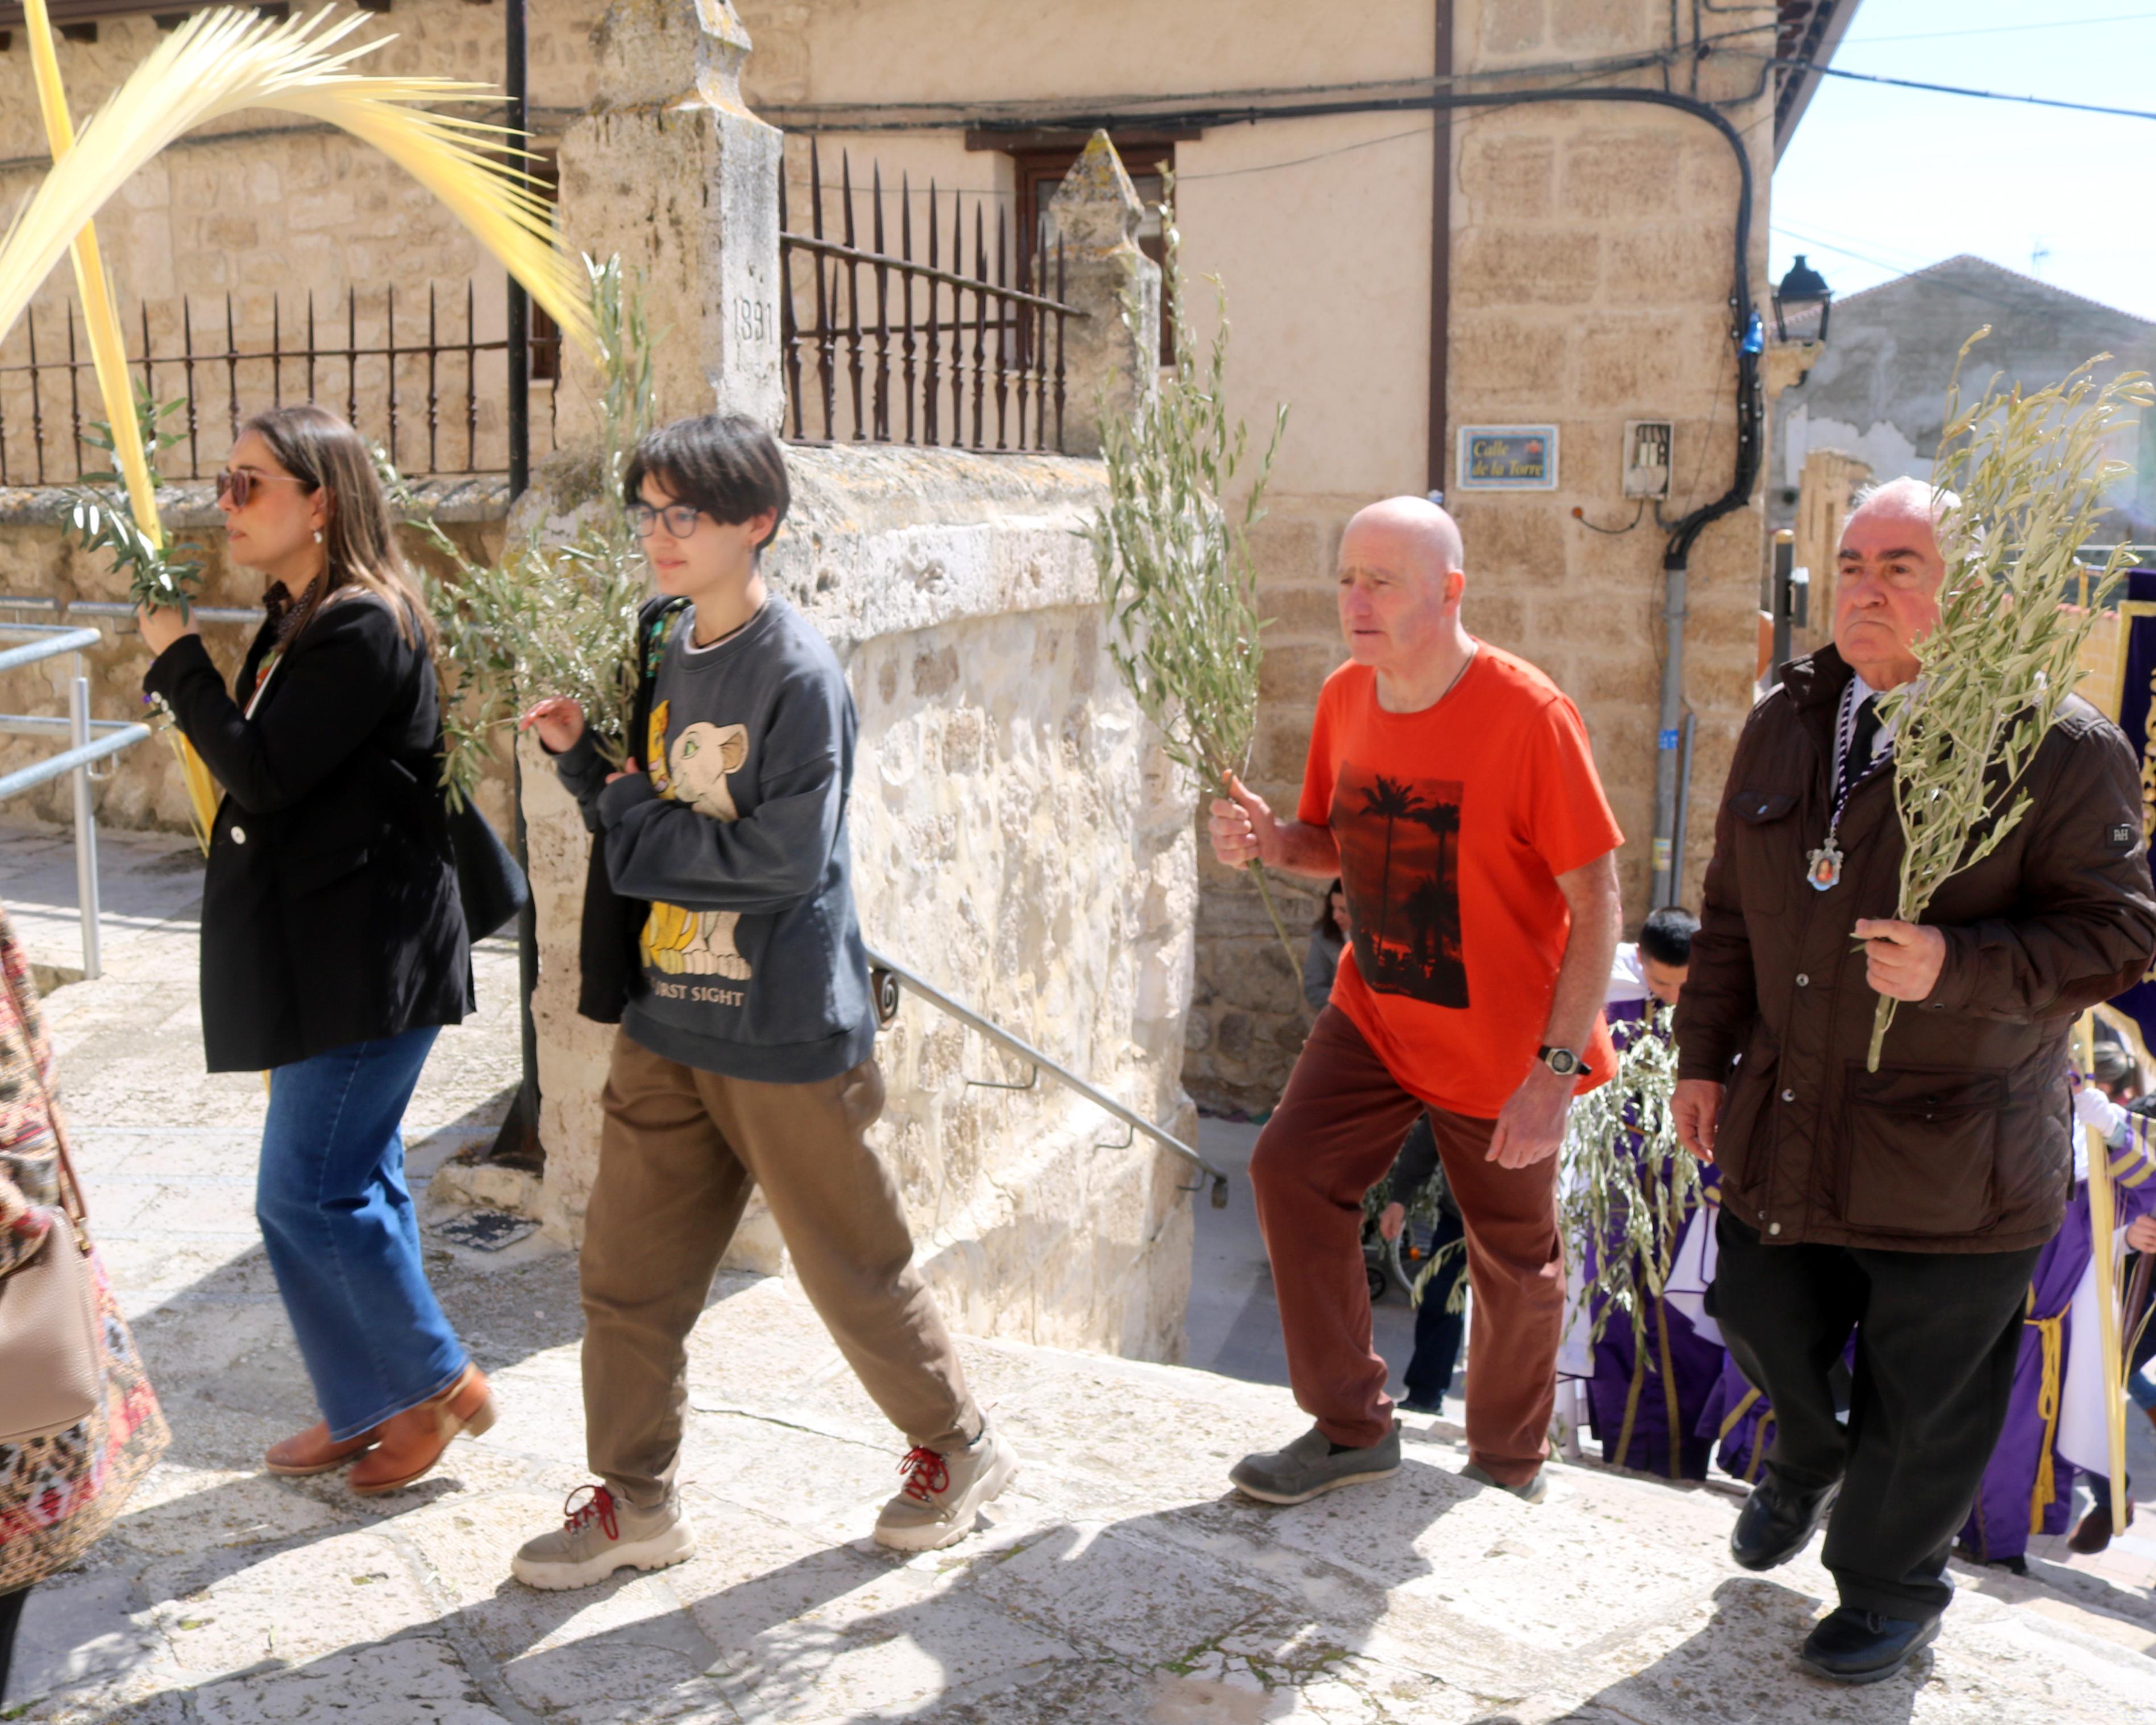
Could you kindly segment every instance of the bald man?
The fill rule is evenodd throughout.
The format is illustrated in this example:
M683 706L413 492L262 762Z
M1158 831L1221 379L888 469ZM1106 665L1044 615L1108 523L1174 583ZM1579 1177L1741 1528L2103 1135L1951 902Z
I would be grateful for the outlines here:
M1245 1457L1230 1477L1250 1497L1285 1505L1395 1471L1401 1455L1384 1363L1375 1353L1359 1235L1363 1195L1386 1172L1415 1116L1427 1112L1465 1229L1474 1312L1466 1409L1471 1481L1539 1502L1565 1291L1556 1204L1557 1154L1573 1096L1609 1077L1615 1058L1600 1009L1620 930L1614 825L1578 711L1542 671L1470 635L1461 620L1466 562L1456 524L1423 499L1398 498L1363 509L1348 526L1338 555L1339 614L1350 656L1321 692L1296 819L1283 819L1240 783L1211 807L1210 836L1218 859L1344 881L1353 934L1332 988L1250 1167L1298 1404L1317 1423L1281 1450Z
M1938 529L1958 499L1908 479L1879 487L1847 519L1838 552L1831 645L1793 664L1748 718L1730 768L1675 1032L1681 1056L1672 1113L1686 1147L1721 1169L1717 1272L1707 1303L1744 1376L1772 1400L1775 1425L1764 1473L1732 1532L1736 1562L1763 1571L1796 1555L1832 1504L1822 1560L1837 1584L1840 1605L1813 1627L1799 1657L1819 1676L1858 1684L1889 1677L1933 1636L1953 1589L1944 1571L2012 1398L2033 1266L2058 1226L2072 1184L2066 1040L2074 1014L2141 980L2156 938L2136 761L2121 733L2082 700L2071 699L2018 783L2030 807L1994 852L1945 881L1919 925L1894 919L1903 848L1891 770L1895 719L1878 699L1919 675L1916 647L1937 624L1946 566ZM1876 1073L1866 1067L1876 1000L1901 1001ZM1856 1337L1851 1405L1840 1411L1829 1375Z

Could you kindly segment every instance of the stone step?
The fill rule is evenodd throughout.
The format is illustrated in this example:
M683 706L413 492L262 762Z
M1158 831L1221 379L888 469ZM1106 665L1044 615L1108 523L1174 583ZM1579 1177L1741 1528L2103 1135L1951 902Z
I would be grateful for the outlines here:
M966 1544L904 1560L867 1540L901 1447L845 1368L798 1288L780 1279L726 1276L694 1334L681 1489L702 1544L685 1565L569 1594L534 1594L507 1579L507 1558L583 1480L573 1264L559 1253L487 1274L450 1266L439 1285L494 1379L501 1423L410 1492L363 1503L336 1479L270 1481L252 1458L305 1412L288 1339L272 1307L234 1317L203 1304L162 1306L141 1326L151 1358L199 1363L163 1378L179 1440L92 1564L33 1595L30 1660L15 1695L54 1690L24 1717L54 1720L567 1720L1137 1722L1543 1722L2116 1721L2156 1719L2156 1612L2147 1594L2048 1564L2042 1581L1956 1568L1962 1591L1936 1648L1888 1684L1848 1692L1804 1676L1791 1656L1832 1589L1813 1552L1768 1577L1735 1570L1725 1550L1734 1495L1558 1464L1541 1507L1465 1483L1456 1426L1410 1421L1400 1473L1288 1510L1253 1505L1226 1487L1229 1464L1302 1428L1287 1391L1183 1369L992 1340L962 1343L974 1391L1020 1452L1022 1472Z

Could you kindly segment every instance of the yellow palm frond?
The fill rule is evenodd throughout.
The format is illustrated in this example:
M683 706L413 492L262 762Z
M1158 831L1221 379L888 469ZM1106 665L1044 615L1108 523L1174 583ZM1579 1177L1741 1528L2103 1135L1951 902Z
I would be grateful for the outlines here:
M93 225L85 223L72 242L73 261L95 373L110 429L118 469L126 483L136 521L153 543L162 543L152 483L126 377L124 342ZM26 28L37 90L53 158L56 163L72 151L75 134L66 101L44 0L24 0Z
M198 13L164 40L83 127L73 149L56 163L0 242L0 333L5 333L72 243L130 175L185 131L239 110L265 107L298 114L335 126L379 148L437 196L525 287L570 338L596 355L587 274L579 259L559 242L547 203L521 180L512 163L522 142L500 126L420 105L499 99L491 85L433 77L367 77L352 64L391 39L347 43L366 13L332 22L328 11L278 23L249 9L222 8Z

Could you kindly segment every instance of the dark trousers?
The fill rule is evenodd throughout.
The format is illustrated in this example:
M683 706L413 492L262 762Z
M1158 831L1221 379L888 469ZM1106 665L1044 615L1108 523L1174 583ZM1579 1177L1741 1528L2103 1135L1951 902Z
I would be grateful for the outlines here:
M1724 1209L1717 1224L1720 1258L1708 1304L1741 1370L1773 1403L1776 1428L1767 1464L1779 1482L1803 1491L1841 1481L1821 1558L1836 1580L1842 1604L1901 1619L1929 1620L1943 1613L1953 1592L1944 1567L2005 1422L2021 1337L2023 1308L2040 1247L2005 1253L1921 1253L1809 1245L1771 1245ZM1855 1329L1857 1340L1848 1425L1839 1424L1829 1375Z
M0 1594L0 1701L4 1702L16 1635L22 1612L30 1589L27 1585L20 1589Z
M1465 1327L1465 1313L1450 1310L1453 1296L1467 1270L1465 1248L1455 1248L1425 1285L1416 1313L1413 1352L1403 1377L1409 1402L1419 1407L1436 1407L1450 1391ZM1465 1225L1456 1212L1442 1207L1430 1245L1433 1255L1464 1239Z

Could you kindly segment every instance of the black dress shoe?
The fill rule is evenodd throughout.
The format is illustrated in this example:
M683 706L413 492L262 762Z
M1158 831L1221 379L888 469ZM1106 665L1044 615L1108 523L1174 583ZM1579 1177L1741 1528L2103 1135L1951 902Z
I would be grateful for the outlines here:
M1799 1655L1799 1661L1809 1670L1831 1681L1854 1685L1876 1682L1894 1676L1917 1651L1937 1638L1940 1620L1901 1620L1844 1604L1814 1627Z
M1732 1558L1742 1568L1763 1572L1786 1562L1805 1548L1835 1491L1834 1484L1801 1493L1781 1485L1770 1476L1754 1486L1732 1529L1729 1543Z

